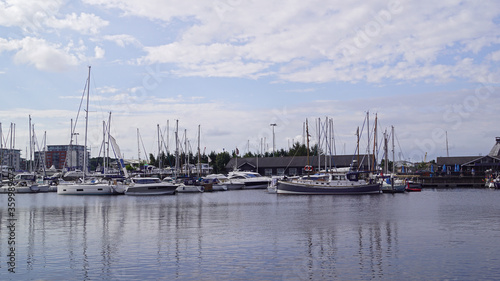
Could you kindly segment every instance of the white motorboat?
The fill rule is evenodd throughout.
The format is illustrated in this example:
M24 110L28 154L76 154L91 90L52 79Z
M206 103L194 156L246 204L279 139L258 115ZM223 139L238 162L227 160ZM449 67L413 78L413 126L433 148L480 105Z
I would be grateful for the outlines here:
M49 185L40 185L35 182L31 182L23 181L17 183L13 185L5 185L0 187L0 193L7 193L11 192L16 193L29 193L48 192L49 190Z
M143 178L137 177L131 179L131 183L125 188L125 194L128 195L174 195L178 186L171 182L163 181L157 178L151 177L145 177Z
M238 180L244 183L245 184L244 189L267 189L271 181L271 178L263 176L258 173L254 172L242 171L233 171L235 172L230 172L228 176L228 179L233 180Z
M182 178L178 178L177 181L179 184L176 190L177 192L182 193L195 193L204 192L204 186L197 180L193 178L188 177L184 177Z
M239 190L243 189L245 185L242 181L236 180L231 180L226 176L222 174L210 174L205 177L204 176L204 181L209 181L213 183L212 187L213 187L214 192L221 188L227 190Z
M10 192L21 193L32 193L45 192L49 192L49 185L43 183L43 179L38 179L36 173L29 173L20 173L15 176L11 182L6 182L5 185L0 188L0 193L6 193Z
M72 180L77 180L83 177L84 177L84 175L83 171L76 169L77 170L67 171L67 172L63 174L62 178L65 180L71 181Z

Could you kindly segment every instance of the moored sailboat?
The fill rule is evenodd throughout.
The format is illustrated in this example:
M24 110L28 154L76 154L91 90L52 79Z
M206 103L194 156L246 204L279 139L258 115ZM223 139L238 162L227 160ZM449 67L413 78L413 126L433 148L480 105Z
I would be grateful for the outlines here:
M294 179L286 179L278 180L276 186L276 194L292 194L315 195L347 195L370 194L380 194L380 184L371 179L368 181L359 178L360 173L337 170L325 174L309 175ZM307 152L309 152L309 137L307 121L306 119ZM309 167L309 164L305 167Z
M111 182L111 181L106 182L91 180L93 181L86 181L86 172L88 160L87 149L87 141L88 121L90 86L90 73L91 67L89 66L88 76L86 85L87 89L86 102L86 112L85 135L85 141L83 163L83 173L81 181L79 183L61 184L57 185L57 194L64 195L107 195L124 194L125 189L124 185L116 181ZM113 138L110 137L113 144L116 145L116 143ZM72 131L72 136L74 133ZM124 169L125 173L127 171ZM114 149L118 149L117 147Z

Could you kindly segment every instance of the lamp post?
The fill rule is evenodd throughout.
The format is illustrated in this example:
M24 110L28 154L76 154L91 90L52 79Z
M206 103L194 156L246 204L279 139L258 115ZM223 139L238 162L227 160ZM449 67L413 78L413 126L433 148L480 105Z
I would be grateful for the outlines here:
M273 136L273 157L276 155L274 155L275 153L275 138L274 127L278 125L276 123L273 123L269 125L272 126Z

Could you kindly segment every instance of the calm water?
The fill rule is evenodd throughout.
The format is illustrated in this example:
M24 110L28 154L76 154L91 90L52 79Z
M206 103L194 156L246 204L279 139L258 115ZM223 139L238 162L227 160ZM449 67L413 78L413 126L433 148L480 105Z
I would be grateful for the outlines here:
M0 197L0 279L25 280L145 279L162 280L368 280L500 280L500 190L484 190L456 189L439 191L426 189L421 193L361 196L278 196L262 190L251 190L149 197L115 196L62 196L54 194L16 194L15 273L8 272L9 236L6 193Z

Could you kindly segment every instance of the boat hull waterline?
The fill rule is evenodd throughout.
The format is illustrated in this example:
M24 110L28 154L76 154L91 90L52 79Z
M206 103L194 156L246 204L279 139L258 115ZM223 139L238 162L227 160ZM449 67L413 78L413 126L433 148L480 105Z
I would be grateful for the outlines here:
M316 195L346 195L379 194L381 193L379 184L371 184L355 186L323 186L311 184L296 183L290 182L279 181L277 187L276 194L293 194Z
M120 185L98 184L71 184L67 185L57 185L57 194L62 195L113 195L124 194L124 187Z
M138 186L128 187L125 192L126 195L144 196L147 195L175 195L177 187L176 185L166 185L162 186Z

